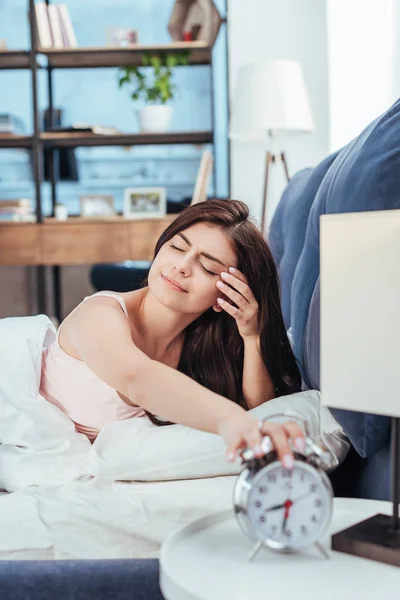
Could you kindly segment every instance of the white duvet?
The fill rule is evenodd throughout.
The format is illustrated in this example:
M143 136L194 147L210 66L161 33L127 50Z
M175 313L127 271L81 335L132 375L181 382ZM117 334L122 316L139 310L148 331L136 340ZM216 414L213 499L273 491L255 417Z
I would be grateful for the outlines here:
M196 518L231 506L232 489L240 467L226 461L224 444L220 437L177 425L157 428L144 417L111 424L104 428L92 446L84 435L76 433L74 425L66 415L38 395L42 350L55 339L55 328L46 316L0 319L0 488L5 491L0 496L0 559L135 558L156 557L162 542L173 529ZM322 437L340 462L348 451L348 443L336 422L325 407L320 407L319 392L309 391L271 401L253 411L259 416L268 416L286 408L307 418L312 438Z

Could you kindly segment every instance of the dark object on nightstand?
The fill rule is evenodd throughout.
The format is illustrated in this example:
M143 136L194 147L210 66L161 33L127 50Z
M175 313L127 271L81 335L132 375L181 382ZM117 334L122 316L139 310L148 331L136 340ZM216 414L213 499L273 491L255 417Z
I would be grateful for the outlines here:
M391 472L391 484L392 516L378 514L341 531L332 536L331 546L334 550L400 567L400 525L399 512L400 490L400 418L393 417L391 429Z

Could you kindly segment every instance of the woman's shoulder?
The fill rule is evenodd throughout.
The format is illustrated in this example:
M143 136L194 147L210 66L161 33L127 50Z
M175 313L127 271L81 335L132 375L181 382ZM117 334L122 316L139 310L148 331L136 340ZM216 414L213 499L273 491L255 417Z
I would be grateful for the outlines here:
M131 329L131 322L129 312L127 305L129 301L129 293L117 293L109 290L105 290L85 297L82 301L64 320L59 327L57 339L60 346L68 353L75 357L76 351L72 340L76 337L76 332L82 332L78 335L91 335L95 331L100 335L103 328L102 325L107 325L106 329L109 333L113 320L113 315L115 315L115 320L116 330L120 331L121 321L121 316L125 317L127 326ZM106 306L117 310L105 314L102 307ZM83 323L90 324L90 329L83 327ZM93 310L95 306L100 307L100 310Z

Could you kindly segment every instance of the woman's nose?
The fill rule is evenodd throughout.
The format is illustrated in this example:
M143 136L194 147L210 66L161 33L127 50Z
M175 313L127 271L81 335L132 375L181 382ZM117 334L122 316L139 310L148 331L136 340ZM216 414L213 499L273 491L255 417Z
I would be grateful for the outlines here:
M180 260L176 260L175 263L175 269L179 272L185 275L187 275L191 273L190 258L187 256L183 256Z

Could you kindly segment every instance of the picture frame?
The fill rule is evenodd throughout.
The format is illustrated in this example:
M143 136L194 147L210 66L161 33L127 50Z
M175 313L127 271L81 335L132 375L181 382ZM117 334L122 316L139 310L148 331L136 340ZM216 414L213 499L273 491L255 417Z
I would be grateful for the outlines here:
M84 195L80 196L80 216L86 218L105 218L115 216L116 213L113 195L91 194L89 195Z
M128 219L155 219L164 217L166 214L166 188L162 187L133 187L124 189L124 217Z

